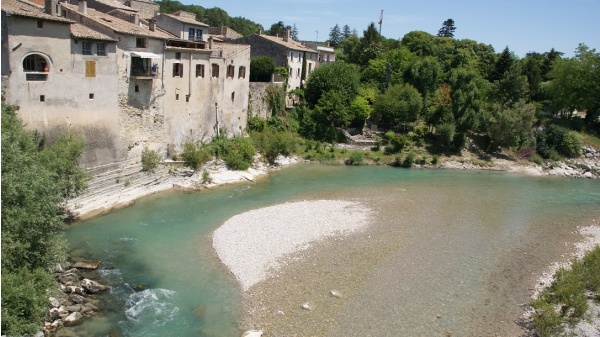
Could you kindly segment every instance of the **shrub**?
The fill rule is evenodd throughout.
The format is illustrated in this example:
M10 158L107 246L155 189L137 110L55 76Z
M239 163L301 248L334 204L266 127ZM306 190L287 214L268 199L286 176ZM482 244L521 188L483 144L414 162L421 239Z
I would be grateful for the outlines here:
M539 132L536 137L538 153L544 158L551 158L560 155L568 157L575 157L581 155L582 140L578 134L556 125L551 125L544 130Z
M384 135L384 139L388 142L392 141L396 136L394 132L392 130L388 130Z
M385 150L386 155L387 154L391 154L400 153L403 149L406 146L410 144L410 142L403 136L400 136L392 138Z
M431 164L436 165L439 163L439 159L440 159L439 155L435 154L432 157L432 159Z
M536 310L534 311L532 323L537 335L541 337L545 337L556 336L563 332L562 321L561 317L559 313L555 311L554 306L542 300L537 300L532 303L532 307Z
M531 157L531 161L532 161L538 165L542 165L543 163L543 158L537 153L532 156Z
M144 171L153 172L155 168L159 165L161 161L160 157L156 151L145 148L142 152L141 160L142 164L142 171Z
M414 163L416 158L416 155L413 150L409 151L403 162L403 166L406 167L412 167Z
M274 164L277 156L281 155L288 156L296 150L297 145L293 135L288 132L280 132L270 127L259 133L252 133L251 137L256 147L268 163Z
M350 165L357 166L362 164L363 160L363 154L360 152L356 151L351 153L349 158L345 161L346 165Z
M248 138L236 137L228 139L222 136L220 137L215 137L211 145L212 153L218 158L222 159L230 170L246 170L251 166L256 150L251 139Z
M212 178L210 176L209 172L206 170L204 170L202 174L202 183L208 184L212 183Z
M48 306L47 301L47 294L46 290L54 286L53 278L41 268L31 271L25 268L21 268L10 272L3 268L2 273L1 304L1 330L3 335L21 336L25 333L34 334L42 326Z
M181 156L187 165L195 170L197 170L203 165L207 162L212 159L212 156L209 149L205 146L197 146L190 142L186 142L182 151Z

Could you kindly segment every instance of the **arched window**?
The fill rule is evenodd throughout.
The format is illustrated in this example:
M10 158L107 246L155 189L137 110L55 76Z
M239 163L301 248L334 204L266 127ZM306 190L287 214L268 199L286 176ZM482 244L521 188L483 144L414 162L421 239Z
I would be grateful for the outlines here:
M23 60L23 70L26 74L26 81L47 81L47 74L50 70L50 65L48 59L44 56L40 54L31 54L26 56Z

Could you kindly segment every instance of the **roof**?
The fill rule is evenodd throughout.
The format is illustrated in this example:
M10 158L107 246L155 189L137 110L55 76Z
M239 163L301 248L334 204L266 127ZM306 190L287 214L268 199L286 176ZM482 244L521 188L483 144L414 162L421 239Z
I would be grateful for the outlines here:
M212 48L213 46L212 50L219 50L223 53L220 55L224 58L226 58L230 57L247 49L250 49L250 45L241 44L223 43L213 43Z
M165 13L161 14L183 23L191 24L199 26L209 27L210 26L193 18L191 18L184 16L180 16L172 14L168 14Z
M252 34L261 37L281 45L289 49L316 53L317 52L313 49L303 45L299 42L292 40L291 39L286 42L282 38L274 36L258 34Z
M37 19L41 19L51 21L67 23L73 23L74 21L67 19L63 17L54 16L47 14L43 12L43 7L29 1L25 0L3 0L1 3L1 9L6 13L12 15L32 18Z
M78 14L112 30L116 33L124 34L128 35L141 36L159 39L169 39L174 37L174 36L163 31L156 29L155 31L151 31L148 26L142 24L138 25L101 12L94 9L88 8L86 15L78 11L78 6L62 3L60 4L62 6Z
M84 39L97 40L104 41L117 42L118 40L96 31L89 28L83 25L77 23L71 24L71 35L75 38Z
M131 7L125 5L121 2L116 0L95 0L95 2L97 2L113 8L115 9L119 9L124 10L130 12L138 12L138 10Z

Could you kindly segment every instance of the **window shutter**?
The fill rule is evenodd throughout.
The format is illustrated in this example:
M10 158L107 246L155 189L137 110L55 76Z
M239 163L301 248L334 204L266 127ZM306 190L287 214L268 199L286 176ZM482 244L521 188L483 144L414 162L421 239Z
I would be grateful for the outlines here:
M96 61L85 61L85 76L88 77L96 77Z

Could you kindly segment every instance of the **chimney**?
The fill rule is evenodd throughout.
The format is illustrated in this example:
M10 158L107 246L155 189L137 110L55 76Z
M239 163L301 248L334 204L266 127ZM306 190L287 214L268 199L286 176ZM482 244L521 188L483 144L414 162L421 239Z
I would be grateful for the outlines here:
M148 22L149 26L149 30L151 31L155 31L156 27L156 20L154 19L149 19Z
M131 22L137 26L139 26L140 23L139 18L139 14L135 13L131 14L130 15L130 22Z
M45 8L44 12L47 14L54 16L59 16L60 14L58 6L58 0L45 0L44 5L45 3Z
M259 28L258 31L258 35L262 35L262 29Z
M87 14L87 0L78 0L79 8L79 12L83 14Z
M291 29L287 28L284 37L283 35L283 40L284 42L288 42L290 39Z
M209 50L212 50L213 39L211 35L208 39L208 44Z

